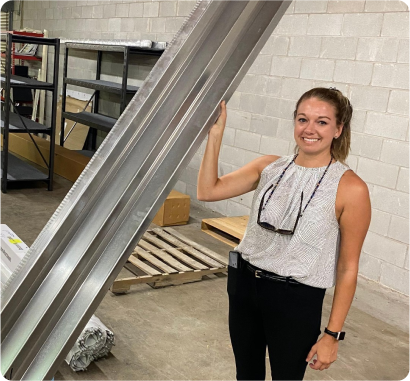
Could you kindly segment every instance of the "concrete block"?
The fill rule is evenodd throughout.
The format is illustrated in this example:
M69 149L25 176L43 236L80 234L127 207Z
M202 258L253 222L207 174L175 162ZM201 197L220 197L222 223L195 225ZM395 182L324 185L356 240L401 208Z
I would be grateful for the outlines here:
M289 77L299 77L302 59L294 57L272 56L272 64L270 70L270 75Z
M279 119L279 123L277 132L276 136L281 139L288 140L286 141L293 142L294 140L294 122L292 118L292 120L284 119Z
M324 87L328 88L331 87L335 87L344 94L344 95L349 96L349 85L345 83L343 83L332 81L327 81L315 80L314 83L314 87Z
M228 115L226 123L226 126L231 127L236 129L250 131L251 115L250 113L237 110L231 110Z
M278 126L279 122L279 119L266 116L253 114L251 118L251 122L250 131L260 135L263 135L272 137L276 136Z
M357 170L358 175L365 181L377 185L379 185L394 189L396 185L398 176L399 168L397 165L386 164L379 161L364 158L360 157Z
M254 191L250 191L252 192L249 192L239 196L231 198L232 201L236 202L245 206L251 209L253 197L254 195Z
M233 172L233 166L229 164L224 163L220 161L218 163L218 176L220 177L230 173Z
M266 88L268 80L269 77L261 75L249 74L247 74L243 79L239 85L237 90L243 93L258 94L265 94L266 92Z
M159 16L162 17L171 17L176 16L177 8L177 2L175 1L164 1L160 2L159 12Z
M254 152L247 150L241 150L241 155L243 155L243 160L244 164L246 164L262 156L264 156L260 153ZM239 169L234 167L233 165L233 170Z
M388 106L388 111L392 113L395 113L404 115L408 115L409 113L409 91L393 90L392 91L390 95Z
M87 31L91 30L90 25L88 25L81 19L72 19L69 24L69 28L71 28L75 31L83 31L88 30ZM82 35L84 35L83 33ZM86 28L87 26L87 29Z
M249 215L250 213L250 208L238 203L231 200L227 200L227 208L226 215L229 216L238 216Z
M210 202L206 202L206 207L215 212L222 213L220 214L227 215L227 210L228 200L220 200L222 201Z
M381 265L382 261L381 260L370 255L366 253L362 252L360 256L359 263L359 273L369 279L371 279L377 282L379 281L381 269Z
M128 17L129 13L129 4L125 3L127 4L116 4L116 8L115 17Z
M278 77L270 76L272 77L265 77L266 79L266 86L265 90L266 94L271 96L278 97L280 96L282 85L282 78Z
M109 19L115 16L116 8L116 4L105 4L103 7L103 17L107 19Z
M307 31L307 35L335 36L341 35L342 26L343 20L343 14L310 14L308 24Z
M281 97L297 101L301 96L304 93L314 87L314 80L305 80L297 78L283 78L282 82Z
M370 224L369 231L376 233L382 236L387 236L390 224L391 218L391 214L384 212L378 210L373 208L371 214L371 220Z
M222 143L226 145L235 146L235 134L237 130L233 128L225 127Z
M249 74L257 74L268 75L270 72L271 65L271 61L272 57L269 55L262 55L260 53L251 66L248 71Z
M71 17L75 19L80 18L81 18L82 12L82 11L81 7L72 7L71 10ZM40 10L39 12L39 16L41 16L40 14Z
M113 32L117 32L121 31L121 18L111 18L109 19L108 20L108 31Z
M317 59L303 59L300 72L300 77L306 79L331 80L333 79L334 70L335 66L335 62L333 60Z
M363 132L365 127L365 123L367 112L362 110L358 110L354 109L351 124L351 130L355 132Z
M233 109L239 109L241 93L239 91L235 91L233 95L231 97L227 105L228 109L228 110Z
M46 11L46 19L51 20L55 19L54 18L54 12L52 8L47 8Z
M372 159L379 160L381 154L383 142L383 138L360 133L352 132L351 135L351 153L355 155L363 157ZM380 160L384 162L386 160Z
M372 77L373 64L365 62L351 61L340 60L336 61L336 65L334 73L334 80L337 81L350 83L354 84L365 85L370 85Z
M292 100L268 97L265 112L266 115L285 119L289 119L293 118L293 114L295 106L295 101Z
M194 1L180 0L179 2L178 0L177 11L177 15L180 16L184 16L184 17L188 16L193 9L196 3L196 1Z
M143 15L145 17L158 17L159 13L159 2L144 2Z
M149 19L149 29L151 33L161 33L165 32L165 30L166 18L153 18Z
M402 1L388 0L390 1L379 1L373 0L371 1L366 1L365 10L365 12L386 12L403 11L407 11L408 9L407 5Z
M409 40L407 39L403 39L399 41L398 53L397 58L397 62L402 63L409 63Z
M382 28L381 32L381 36L389 36L397 38L399 37L408 38L409 36L409 12L401 12L399 13L385 13L384 16Z
M409 168L409 143L395 140L389 140L385 139L383 143L381 154L381 161L399 166Z
M382 263L381 270L380 283L384 285L402 293L409 296L409 271L405 269L386 263Z
M409 244L409 221L408 219L396 216L392 216L390 226L388 233L388 236L400 242L404 243Z
M338 0L332 0L328 1L327 13L359 13L363 12L365 5L365 1L363 0L352 1Z
M278 35L289 35L293 36L298 35L305 35L307 30L308 20L308 15L304 14L303 15L285 14L280 21L277 26L273 33L273 34Z
M316 13L326 13L328 1L315 1L298 0L294 1L295 4L293 13L305 13L309 14Z
M375 185L372 190L372 195L371 199L373 207L382 211L388 212L388 213L407 218L409 218L409 200L408 193L398 191Z
M357 86L353 85L351 88L351 93L350 100L352 104L354 109L371 110L381 112L387 111L387 106L389 95L389 89L380 88L369 86Z
M358 42L358 39L354 37L323 37L320 52L320 57L325 58L351 59L355 59L356 54L356 50Z
M198 172L199 171L195 169L188 166L184 171L180 178L181 181L183 181L188 184L195 185L197 184Z
M355 172L357 171L358 157L351 154L349 154L349 155L346 159L346 163L349 167L349 168Z
M383 14L374 13L370 14L358 13L360 14L345 14L343 20L342 35L347 36L380 36L382 26L383 18Z
M61 20L63 18L62 11L63 13L63 8L53 8L53 19L57 20ZM28 15L29 18L33 18L32 12L30 10L30 15Z
M289 37L283 36L281 36L271 35L262 50L261 50L260 54L277 55L287 55L288 51L289 41Z
M186 188L187 184L182 181L178 180L173 189L179 192L186 194Z
M41 9L37 9L37 16L39 20L46 20L46 9L39 8ZM81 7L79 10L79 16L75 18L80 18L81 16Z
M397 190L400 191L404 192L409 193L409 170L410 169L401 167L399 173L398 179L396 187Z
M408 126L408 119L405 117L380 113L368 112L367 118L365 126L365 133L394 139L402 140L404 141L406 137Z
M104 16L104 6L102 5L97 5L92 7L92 18L103 18Z
M238 167L242 167L245 163L244 162L243 154L244 150L238 148L225 145L222 145L220 153L220 160L225 163L238 166Z
M135 2L137 3L131 3L129 7L129 17L143 17L143 10L144 6L143 3Z
M132 18L121 18L121 22L120 29L121 32L130 32L134 31L134 19Z
M407 64L389 64L375 63L372 80L372 85L375 86L390 87L394 88L409 89L409 68Z
M180 18L166 18L166 22L165 31L168 33L172 32L174 33L178 32L180 28L184 22L184 18Z
M404 266L405 259L407 248L405 244L397 242L387 237L383 237L377 234L369 231L363 245L363 250L364 252L382 260L389 263L402 267Z
M247 131L237 130L236 132L234 145L239 148L245 149L247 150L259 152L260 143L261 139L261 135Z
M290 143L290 142L282 139L263 136L261 140L260 148L259 152L263 154L270 155L287 155Z
M192 185L190 184L186 184L186 189L184 193L190 196L192 202L192 200L194 200L201 205L204 205L204 203L198 201L197 198L197 186Z
M397 55L399 47L399 40L395 38L367 37L363 37L358 40L356 59L361 61L384 62L395 62Z
M134 31L144 33L149 31L149 18L145 18L141 17L142 18L137 18L135 17L130 19L134 21ZM149 39L151 38L145 37L144 38L141 34L140 39ZM136 37L132 38L134 39L138 38Z
M253 94L242 93L240 103L240 109L247 112L258 114L264 114L265 109L266 107L266 103L268 98L264 96Z
M409 248L408 246L407 253L405 263L405 264L404 268L408 270L409 270Z
M171 42L175 34L173 33L157 33L157 41L164 42Z
M319 57L321 48L321 38L314 36L295 36L290 38L290 43L288 55L290 56L309 57Z
M87 19L92 18L93 8L92 6L86 6L81 8L82 12L82 18L86 18Z

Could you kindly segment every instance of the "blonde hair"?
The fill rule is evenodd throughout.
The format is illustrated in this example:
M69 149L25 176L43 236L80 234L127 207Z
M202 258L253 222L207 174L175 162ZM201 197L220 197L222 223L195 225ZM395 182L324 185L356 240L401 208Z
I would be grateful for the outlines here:
M333 140L331 147L331 153L334 158L344 164L350 150L351 136L351 122L353 111L352 106L348 98L343 95L340 91L333 87L329 88L317 87L305 92L299 99L296 104L296 107L294 113L294 120L296 119L297 111L299 106L303 101L311 98L315 98L319 100L324 101L332 105L335 109L336 122L338 126L344 125L343 126L342 132L338 138ZM297 151L299 146L295 146L295 154Z

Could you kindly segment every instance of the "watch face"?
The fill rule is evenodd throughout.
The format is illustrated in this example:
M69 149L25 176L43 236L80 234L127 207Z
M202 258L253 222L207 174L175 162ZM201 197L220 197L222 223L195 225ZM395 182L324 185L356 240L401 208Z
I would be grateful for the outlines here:
M344 340L345 336L345 332L341 332L339 338L339 340Z

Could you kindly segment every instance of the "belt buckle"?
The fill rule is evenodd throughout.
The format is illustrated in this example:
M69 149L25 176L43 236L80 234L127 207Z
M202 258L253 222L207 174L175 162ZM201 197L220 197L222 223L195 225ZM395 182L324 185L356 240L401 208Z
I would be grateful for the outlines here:
M255 270L255 277L257 278L261 278L259 274L262 272L259 270Z

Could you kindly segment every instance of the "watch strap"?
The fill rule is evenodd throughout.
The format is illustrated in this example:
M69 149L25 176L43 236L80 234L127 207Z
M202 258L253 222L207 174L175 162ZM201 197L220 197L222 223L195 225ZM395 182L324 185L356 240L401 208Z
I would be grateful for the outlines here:
M345 332L335 332L331 331L326 328L325 328L324 332L327 334L331 335L333 337L337 340L344 340L345 336Z

